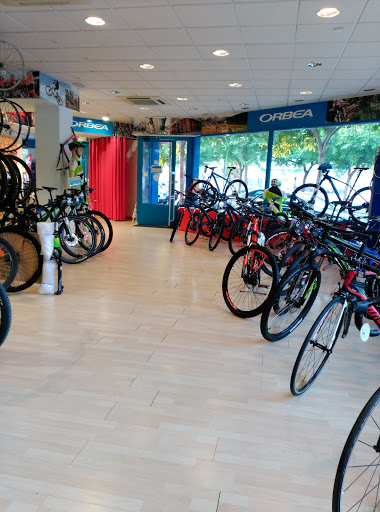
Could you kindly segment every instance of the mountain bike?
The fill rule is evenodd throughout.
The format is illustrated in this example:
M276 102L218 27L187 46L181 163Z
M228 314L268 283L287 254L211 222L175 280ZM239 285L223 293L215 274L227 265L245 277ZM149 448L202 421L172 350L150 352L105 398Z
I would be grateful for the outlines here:
M339 205L339 209L336 218L338 218L343 211L347 210L352 219L360 225L366 225L368 221L368 214L371 195L371 191L370 187L364 187L356 191L355 186L362 172L369 168L363 167L356 167L357 175L353 185L348 185L344 182L336 178L328 175L333 166L329 163L323 163L318 168L322 173L322 177L318 184L309 183L301 185L295 189L290 198L290 204L299 204L307 206L309 210L319 217L323 216L331 204L334 208L331 215L335 215L335 210ZM338 182L343 184L349 188L350 192L346 200L343 200L334 182ZM321 185L326 181L330 184L337 198L337 201L330 201L327 192Z
M332 512L347 512L351 511L370 512L379 511L380 486L380 388L378 388L368 401L360 413L352 428L345 444L339 461L335 478L332 501Z
M378 336L380 332L380 290L379 286L380 270L373 272L374 267L365 264L361 261L365 248L364 242L359 253L356 257L333 254L334 258L346 261L350 269L342 273L343 283L334 294L331 301L320 314L311 328L300 350L293 368L290 384L290 388L293 395L299 395L305 392L310 387L321 372L331 355L339 337L346 338L353 315L357 327L361 334L362 340L366 341L369 336ZM321 249L319 254L324 256L333 255ZM366 318L374 324L373 328L364 321Z
M248 189L246 184L243 180L237 179L231 179L231 172L237 168L235 167L228 167L229 171L227 177L221 175L216 173L215 172L216 167L210 167L205 165L205 171L212 170L207 180L197 180L190 186L189 190L199 195L206 191L209 197L209 205L212 206L218 199L225 200L235 197L239 197L244 199L248 199ZM224 181L223 189L221 191L217 177ZM213 184L211 184L211 180L213 180Z
M57 81L54 81L53 85L51 86L46 86L45 89L47 95L49 96L53 96L56 100L58 105L61 106L63 105L63 100L58 91L59 89L59 85Z

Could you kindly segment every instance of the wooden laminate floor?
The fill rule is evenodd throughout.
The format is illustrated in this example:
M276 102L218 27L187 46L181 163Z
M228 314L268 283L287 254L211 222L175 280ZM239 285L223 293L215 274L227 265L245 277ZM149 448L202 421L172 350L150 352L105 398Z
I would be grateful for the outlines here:
M332 271L325 272L321 293L307 321L288 338L275 344L264 341L260 334L258 318L244 320L233 316L224 305L221 293L222 273L230 256L226 244L211 253L202 239L191 247L185 245L182 232L169 244L170 230L139 227L126 223L114 223L114 241L108 251L80 265L64 266L64 293L60 296L39 296L37 284L27 291L11 295L13 322L10 335L0 351L0 512L318 512L331 510L332 486L338 460L347 434L363 405L379 384L378 373L379 339L362 343L355 328L340 344L318 380L306 394L295 399L289 392L289 378L298 350L311 323L327 301L337 275Z

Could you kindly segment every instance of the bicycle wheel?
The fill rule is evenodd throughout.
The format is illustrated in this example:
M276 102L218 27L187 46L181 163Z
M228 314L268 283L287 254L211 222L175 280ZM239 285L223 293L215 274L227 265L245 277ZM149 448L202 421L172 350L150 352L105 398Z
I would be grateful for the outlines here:
M93 256L97 254L102 251L105 239L105 234L102 223L94 216L88 215L84 216L81 216L81 219L84 219L90 224L94 231L96 236L96 243L94 251L92 255Z
M28 165L21 159L14 155L8 155L20 169L21 165L21 169L25 176L25 180L23 177L17 200L24 203L30 196L33 190L33 178L32 173Z
M345 300L341 297L336 297L326 306L312 326L298 354L292 373L290 383L290 389L293 395L297 396L305 392L312 384L322 370L333 350L340 333L344 320L344 313L346 309Z
M271 231L266 235L265 247L275 256L277 261L281 261L284 256L290 248L291 248L298 242L298 238L295 234L293 229L289 228L278 228Z
M315 270L307 266L300 268L296 268L285 274L281 280L273 297L264 311L260 321L261 332L264 338L272 342L280 340L284 338L298 327L304 319L310 310L317 296L321 281L321 274L319 270Z
M91 226L85 219L80 216L68 216L66 221L62 221L58 230L62 251L62 260L66 263L75 264L83 262L93 255L96 244L96 234Z
M0 284L0 346L3 344L9 332L11 325L12 314L11 309L11 305L6 291L4 287Z
M200 199L203 204L210 207L216 203L218 195L218 191L208 182L203 180L198 180L193 183L190 187L188 193L192 193L192 195L194 200Z
M17 273L18 265L18 259L17 254L15 250L11 244L4 238L0 236L0 284L6 289L11 285Z
M184 209L183 208L179 208L176 214L175 218L173 222L172 231L170 238L170 242L172 242L176 233L176 232L182 221L184 213Z
M231 181L228 185L225 190L225 194L227 199L231 199L234 197L238 197L243 199L247 199L248 197L248 189L246 184L243 180L237 179L232 181Z
M244 216L239 218L235 223L231 230L229 238L229 248L230 252L234 255L242 248L246 245L247 241L247 237L248 233L247 230L250 220L248 217Z
M53 94L53 90L51 86L46 86L45 89L46 93L48 96L52 96Z
M365 187L360 189L354 194L350 200L349 204L348 211L350 215L359 225L364 226L368 223L368 219L369 207L371 199L371 191L370 187Z
M14 103L4 99L0 99L0 109L2 113L3 121L1 135L0 146L0 150L5 151L11 148L13 149L21 133L21 129L22 125L21 120L19 113L17 109L13 104Z
M231 231L237 219L237 214L231 211L227 210L225 214L224 228L222 234L222 238L224 241L228 241L230 236Z
M201 234L207 238L211 236L213 224L214 223L217 216L217 211L210 208L205 210L207 214L206 216L205 212L202 216L201 225Z
M185 241L187 245L191 245L195 243L199 236L200 232L201 217L199 212L194 212L191 216L185 230Z
M13 280L11 285L7 289L8 292L18 292L26 289L36 282L42 271L42 266L43 260L40 254L41 248L39 242L30 234L16 228L5 227L0 229L0 236L12 245L17 255L18 263L17 273Z
M102 224L105 234L105 241L102 249L101 252L105 251L110 245L112 241L113 237L113 228L111 223L107 216L103 213L99 211L88 209L83 213L86 215L90 215L95 217Z
M317 184L305 184L296 188L292 194L290 198L290 204L299 204L303 206L306 206L309 211L314 213L318 217L322 216L326 211L328 207L329 203L328 197L326 191L322 188L317 189Z
M57 95L56 98L58 105L61 106L63 105L63 100L61 96L59 95Z
M225 214L224 212L222 213L218 213L214 223L212 227L211 232L209 239L209 250L211 251L215 250L221 240L224 228L225 220Z
M334 485L332 503L332 512L346 512L350 511L379 512L380 488L380 406L380 387L368 401L359 415L351 430L344 447L338 465Z
M12 44L5 41L0 41L0 63L1 77L2 79L0 87L0 93L14 89L20 82L24 75L24 61L21 52Z
M273 256L266 248L256 245L241 248L232 258L227 265L223 276L222 287L223 298L229 310L237 316L244 318L248 318L260 314L273 294L278 280L278 271L277 264Z

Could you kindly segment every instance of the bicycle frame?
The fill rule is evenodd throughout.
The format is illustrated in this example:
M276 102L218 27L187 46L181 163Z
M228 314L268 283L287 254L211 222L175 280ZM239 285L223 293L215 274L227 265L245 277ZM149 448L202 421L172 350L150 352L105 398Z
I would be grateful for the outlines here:
M340 195L338 190L334 183L334 181L341 183L350 188L350 193L347 198L347 202L349 202L349 199L353 190L355 191L355 186L358 180L360 175L360 171L359 171L353 184L354 185L349 185L341 180L337 178L331 176L327 173L325 173L322 179L319 184L318 183L317 189L321 188L322 184L324 181L328 181L337 197L339 202L343 202L343 200Z
M227 187L230 182L230 176L232 172L234 169L232 166L230 169L227 177L225 177L219 174L214 171L214 168L211 168L211 173L209 177L206 181L210 183L211 185L211 179L213 179L215 184L215 188L217 189L219 193L224 193ZM221 192L218 182L216 177L223 179L225 183L223 188L223 192ZM210 167L206 166L205 165L205 170L210 169Z

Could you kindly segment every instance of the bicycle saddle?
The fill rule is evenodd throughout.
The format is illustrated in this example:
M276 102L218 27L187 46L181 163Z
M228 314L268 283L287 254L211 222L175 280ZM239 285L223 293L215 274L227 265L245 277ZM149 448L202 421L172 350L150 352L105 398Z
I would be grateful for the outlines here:
M42 188L48 191L58 190L58 189L54 187L50 187L44 186Z
M332 164L330 163L322 163L318 168L318 170L324 171L324 172L328 170L332 169Z

